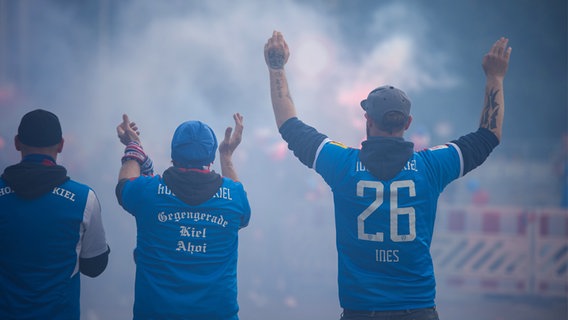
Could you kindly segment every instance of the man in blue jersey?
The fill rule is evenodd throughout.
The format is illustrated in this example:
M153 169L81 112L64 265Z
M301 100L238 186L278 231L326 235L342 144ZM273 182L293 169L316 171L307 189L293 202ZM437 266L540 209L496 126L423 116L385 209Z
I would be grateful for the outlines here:
M275 31L264 47L265 58L269 71L272 103L277 125L283 138L300 161L320 174L333 191L338 258L338 281L340 305L344 310L342 316L343 320L366 319L438 319L435 303L435 281L430 250L438 197L446 185L482 164L500 140L504 110L503 82L511 51L507 46L508 40L504 38L498 40L483 59L482 65L486 75L485 101L479 129L447 144L418 152L413 152L413 144L404 140L403 135L411 123L410 100L403 91L388 85L375 88L361 104L365 113L367 137L360 149L349 148L335 141L299 120L290 93L284 68L289 56L289 49L281 33Z
M219 146L222 176L210 170L217 148L217 140L212 128L199 121L187 121L178 126L173 136L171 144L171 157L173 166L164 171L163 176L153 175L152 162L142 149L137 126L124 115L123 121L117 128L119 138L126 146L116 190L119 203L136 218L137 230L137 244L134 254L136 266L134 319L224 319L238 319L237 278L238 230L247 226L250 218L250 208L245 190L239 181L232 160L232 154L241 141L243 127L241 114L233 115L236 129L227 128L224 139Z
M102 221L100 204L92 189L69 178L66 169L56 163L57 155L62 152L64 142L60 123L57 115L42 109L38 109L23 115L15 139L15 149L21 153L22 159L20 163L5 168L0 181L0 319L80 319L80 273L95 278L105 270L110 250L106 242Z

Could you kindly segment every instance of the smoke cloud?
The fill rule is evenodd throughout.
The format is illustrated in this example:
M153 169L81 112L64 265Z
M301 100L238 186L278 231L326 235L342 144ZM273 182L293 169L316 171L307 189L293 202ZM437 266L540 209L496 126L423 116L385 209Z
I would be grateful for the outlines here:
M135 220L119 207L113 194L123 149L114 131L124 112L140 126L142 142L160 174L170 165L170 141L177 124L192 119L207 122L221 139L226 126L233 126L232 113L243 113L245 128L243 142L235 154L236 167L248 193L253 213L250 226L241 231L239 258L239 298L241 319L337 319L341 311L337 300L335 236L331 193L320 177L296 161L281 140L273 118L263 46L274 30L282 31L292 52L287 68L291 91L301 119L334 138L356 148L365 137L363 112L358 104L375 87L389 83L406 91L412 100L415 120L407 137L425 144L440 144L477 129L484 87L481 58L498 36L509 36L514 50L506 86L507 111L505 141L492 162L470 176L475 182L486 181L486 189L503 192L499 179L488 177L514 156L531 157L528 150L546 139L549 143L541 152L549 156L566 125L566 4L558 1L546 8L508 0L494 6L492 1L456 4L450 1L419 2L379 1L260 1L120 1L79 2L53 1L0 1L0 38L0 67L5 71L0 77L0 165L4 167L20 160L11 143L22 114L41 106L59 115L67 142L58 162L67 167L71 177L93 187L101 200L104 221L112 251L108 270L97 279L83 279L82 307L84 320L131 318L135 268L132 258L136 235ZM533 115L538 98L526 96L528 88L551 93L540 101L548 106L549 116ZM530 24L546 34L544 39L528 38L524 17L531 16L537 21L544 21L550 12L557 14L544 23ZM512 204L519 196L508 194L492 196L493 204ZM556 198L542 197L534 204L529 196L522 205L555 205ZM457 182L452 194L468 196L466 184ZM525 77L539 67L538 84L529 84ZM522 162L519 170L503 178L518 182L524 167ZM539 44L552 49L543 58L533 48ZM538 162L542 173L549 164ZM554 178L549 173L533 179Z

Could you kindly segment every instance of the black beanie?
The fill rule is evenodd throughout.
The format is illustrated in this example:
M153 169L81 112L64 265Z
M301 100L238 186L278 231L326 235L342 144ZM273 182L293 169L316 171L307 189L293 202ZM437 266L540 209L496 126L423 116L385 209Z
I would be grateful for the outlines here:
M49 147L58 144L62 139L62 132L60 123L58 117L54 114L48 111L40 109L38 109L25 114L22 118L18 130L18 138L20 142L28 146L37 147Z

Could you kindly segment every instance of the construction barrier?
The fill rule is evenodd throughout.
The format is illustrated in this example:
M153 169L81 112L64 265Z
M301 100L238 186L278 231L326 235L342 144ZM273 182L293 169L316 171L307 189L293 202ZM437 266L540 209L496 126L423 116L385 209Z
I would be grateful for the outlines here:
M441 205L438 210L433 242L431 248L439 288L458 288L479 293L485 293L515 295L527 295L568 296L568 210L555 208L549 209L530 209L509 207L469 206L453 206Z
M536 218L537 222L535 248L535 293L542 295L551 295L568 294L568 214L567 210L555 209L541 209L536 212Z

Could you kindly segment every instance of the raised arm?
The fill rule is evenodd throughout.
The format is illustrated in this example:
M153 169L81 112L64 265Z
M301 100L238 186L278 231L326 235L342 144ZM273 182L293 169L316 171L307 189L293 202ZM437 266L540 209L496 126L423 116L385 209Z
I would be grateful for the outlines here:
M508 42L507 38L502 37L494 43L490 50L484 57L482 62L482 66L486 76L486 86L485 91L484 106L481 114L480 127L485 128L493 132L499 141L501 140L503 119L505 107L504 100L503 83L505 75L507 71L510 55L512 50L511 47L507 47Z
M269 70L271 97L277 127L280 128L282 124L292 117L296 117L296 112L294 104L290 94L286 75L284 67L289 57L289 49L281 33L277 31L274 31L272 36L265 45L264 50L265 60Z
M229 127L226 128L225 135L224 139L219 146L220 162L222 175L231 179L238 182L238 176L234 167L232 160L232 155L234 151L240 143L242 139L243 125L243 117L239 113L235 113L233 117L235 121L235 128L233 133L233 128Z
M141 146L140 141L138 128L134 122L130 122L128 116L124 113L122 122L117 127L117 132L120 142L126 146L125 153L122 159L122 165L119 172L118 181L125 179L135 178L141 175L141 163L148 159Z

